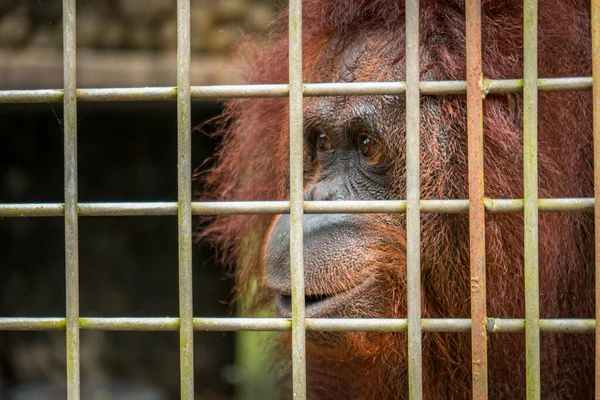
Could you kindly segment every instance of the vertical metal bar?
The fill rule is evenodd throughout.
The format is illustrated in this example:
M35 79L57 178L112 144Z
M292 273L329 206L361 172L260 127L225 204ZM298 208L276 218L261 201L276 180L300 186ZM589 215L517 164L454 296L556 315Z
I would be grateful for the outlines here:
M595 200L594 207L595 229L595 312L596 319L595 338L595 398L600 400L600 0L592 0L591 5L591 9L592 61L593 95L594 168L594 192Z
M539 282L538 259L538 204L537 131L537 104L538 100L537 77L537 0L524 0L524 83L523 140L524 162L524 226L525 232L524 245L525 300L526 332L526 392L528 400L540 399L540 345L539 322Z
M193 341L193 299L192 276L192 231L191 192L191 119L190 80L190 0L177 0L178 35L177 54L177 71L178 147L178 224L179 246L179 296L180 328L180 371L181 399L194 400L194 364Z
M78 199L77 176L77 100L76 77L76 0L63 0L63 46L64 78L64 188L65 200L65 244L66 300L66 330L67 396L69 400L80 400L80 349L79 326L79 270L78 247L78 216L77 203Z
M406 0L406 7L406 146L407 196L407 294L408 316L408 358L409 398L414 400L422 398L421 300L420 257L420 210L419 206L420 192L420 157L419 153L420 117L420 105L419 82L420 77L419 56L419 0Z
M472 349L472 387L473 399L487 399L487 342L486 319L485 242L484 180L483 149L482 92L483 86L481 44L481 9L480 0L467 0L466 10L467 102L468 156L469 200L470 262L471 307L472 327L471 331Z
M292 353L293 375L293 399L306 399L305 322L303 248L303 120L302 65L302 0L290 0L289 5L289 73L290 143L290 254L292 293Z

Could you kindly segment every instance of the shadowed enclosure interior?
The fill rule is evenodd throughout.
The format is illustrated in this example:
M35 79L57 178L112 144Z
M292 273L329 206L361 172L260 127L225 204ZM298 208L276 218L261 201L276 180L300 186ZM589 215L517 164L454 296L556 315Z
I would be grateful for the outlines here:
M419 0L406 0L406 82L334 83L302 84L302 1L290 0L289 47L289 84L209 86L190 86L190 0L177 0L178 41L177 62L177 86L124 89L77 89L75 0L63 0L64 61L64 90L0 90L0 104L64 103L63 132L64 200L54 203L0 203L0 218L27 218L52 217L63 218L66 306L66 315L54 318L0 317L0 330L27 331L57 330L66 335L66 376L68 399L80 399L81 339L86 331L173 331L179 334L179 368L181 399L194 399L194 331L292 331L293 392L296 398L306 398L305 330L340 331L385 331L408 332L410 399L422 398L422 371L421 342L422 332L471 332L472 348L473 398L487 398L487 335L499 332L526 332L527 398L540 398L539 333L598 333L596 319L561 319L545 320L539 318L537 240L538 212L595 212L596 228L600 219L600 203L592 198L537 199L537 91L569 91L594 90L594 143L596 163L600 146L599 78L587 77L537 79L537 1L524 1L524 79L506 80L486 80L481 73L481 23L480 6L478 0L466 1L467 81L419 81ZM304 312L302 221L304 213L407 213L407 267L408 315L406 319L305 319ZM407 199L392 201L351 201L337 202L303 201L303 142L302 101L304 96L406 95L406 147ZM194 317L192 278L193 215L250 214L291 214L292 318L210 318ZM290 201L240 202L194 202L192 173L195 166L192 157L192 100L222 99L236 97L290 97ZM176 217L177 250L179 257L179 317L101 317L80 314L80 280L79 239L88 218L105 218L114 216L143 218ZM178 134L174 162L177 167L176 201L103 203L102 194L94 196L95 202L78 200L85 175L78 172L82 156L78 147L78 102L176 102ZM470 222L471 270L471 319L422 319L420 305L420 213L468 213ZM468 120L469 199L447 200L419 200L419 95L466 95ZM484 199L482 106L487 93L523 93L524 194L524 199ZM525 214L525 319L499 319L486 315L485 268L485 213L521 213ZM595 77L600 75L600 53L598 41L600 1L594 0L592 6L593 73ZM600 184L600 170L595 170L595 188ZM597 380L595 393L600 394Z

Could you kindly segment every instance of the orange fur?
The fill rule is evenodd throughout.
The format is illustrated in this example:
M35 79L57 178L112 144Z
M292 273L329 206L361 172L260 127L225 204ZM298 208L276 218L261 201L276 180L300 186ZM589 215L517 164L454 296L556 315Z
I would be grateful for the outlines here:
M357 61L358 81L401 79L404 72L404 2L399 0L304 0L304 81L308 82L344 80L335 69L340 49L360 39L366 41L368 52ZM288 172L288 108L286 99L236 99L227 106L223 127L224 143L219 152L219 161L207 179L212 200L275 200L287 198L286 179ZM404 398L406 391L406 335L397 333L351 333L346 336L346 346L328 351L308 345L308 383L310 398L323 399L359 398L368 399ZM540 213L539 233L540 265L540 312L542 318L593 318L592 216L576 213ZM539 93L539 197L592 197L591 93ZM422 266L423 316L427 318L470 318L468 219L467 215L426 214L422 216ZM465 96L422 96L421 141L421 198L426 199L463 199L468 198ZM484 102L484 146L485 196L492 198L522 198L522 95L488 95ZM539 77L589 76L591 71L588 3L581 0L539 0ZM524 318L523 269L523 214L487 214L486 219L486 262L489 317ZM465 80L464 14L461 0L421 0L421 45L422 63L422 80ZM593 338L588 335L542 334L542 398L592 398L593 378ZM372 271L380 285L373 295L382 308L361 310L368 317L406 317L404 215L389 217L373 217L373 237L378 238ZM483 71L485 78L522 78L522 4L513 0L484 0L482 6ZM470 334L423 334L424 395L428 399L462 399L470 397ZM275 216L219 216L202 235L220 247L223 262L239 266L236 273L240 293L252 279L261 279L264 241ZM489 373L490 399L524 398L524 336L520 334L491 334L489 344ZM285 83L287 79L287 54L286 16L284 12L275 23L271 48L245 48L244 53L252 58L248 83ZM396 160L390 171L395 197L403 198L405 181L403 137L386 143ZM269 301L271 294L264 290L260 301ZM394 44L382 38L395 37ZM330 101L325 98L305 101Z

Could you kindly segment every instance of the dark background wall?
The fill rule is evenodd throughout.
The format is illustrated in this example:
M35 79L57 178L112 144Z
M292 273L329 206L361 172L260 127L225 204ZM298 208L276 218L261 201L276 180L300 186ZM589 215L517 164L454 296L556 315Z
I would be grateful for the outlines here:
M81 217L80 222L80 308L82 316L123 317L178 316L177 217ZM176 145L177 123L176 102L157 103L80 104L78 110L79 132L79 202L145 201L177 201ZM82 331L82 389L86 399L179 399L179 356L177 332L110 332ZM0 218L0 316L43 317L65 316L64 226L61 218ZM0 203L63 202L62 104L42 104L38 105L0 105ZM64 331L53 332L0 332L0 398L23 399L53 399L65 398L65 358ZM227 399L233 392L228 373L234 364L234 334L216 332L195 334L195 373L197 393L200 399ZM224 316L229 314L227 302L230 282L223 278L223 271L213 263L213 250L198 245L194 251L194 316ZM200 166L213 152L217 141L203 133L193 132L193 165ZM221 112L218 103L193 103L193 125L199 124ZM202 191L197 182L194 189Z
M82 316L178 316L177 217L84 217L80 218L80 307ZM147 201L175 201L177 180L176 163L176 102L129 103L82 103L78 104L79 202ZM175 86L177 33L175 0L77 0L77 84L78 88ZM177 332L117 332L81 331L82 391L83 399L179 399L179 353ZM0 218L0 317L63 317L65 312L64 231L62 218ZM63 202L62 104L0 105L0 203ZM62 88L62 0L0 0L0 90ZM231 49L244 32L262 35L283 0L191 0L191 85L243 84L238 63L231 55ZM65 399L65 332L0 332L0 400ZM262 383L266 370L256 361L265 351L240 333L197 333L195 337L195 384L198 399L230 399L237 390L239 398L267 398L268 393L249 396L248 387L253 385L267 391ZM229 316L228 298L231 282L225 278L221 267L213 264L214 251L198 245L193 253L194 316ZM217 141L199 132L193 132L193 166L199 166L213 154ZM195 102L192 107L192 124L196 126L220 113L221 105L216 102ZM261 341L267 334L257 334L255 340Z

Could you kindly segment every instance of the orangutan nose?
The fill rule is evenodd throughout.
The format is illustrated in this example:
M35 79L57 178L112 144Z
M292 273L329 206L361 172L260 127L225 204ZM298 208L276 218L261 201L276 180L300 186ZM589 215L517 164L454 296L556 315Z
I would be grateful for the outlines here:
M304 193L304 201L338 201L347 200L348 196L347 191L343 188L342 184L335 184L319 183Z

